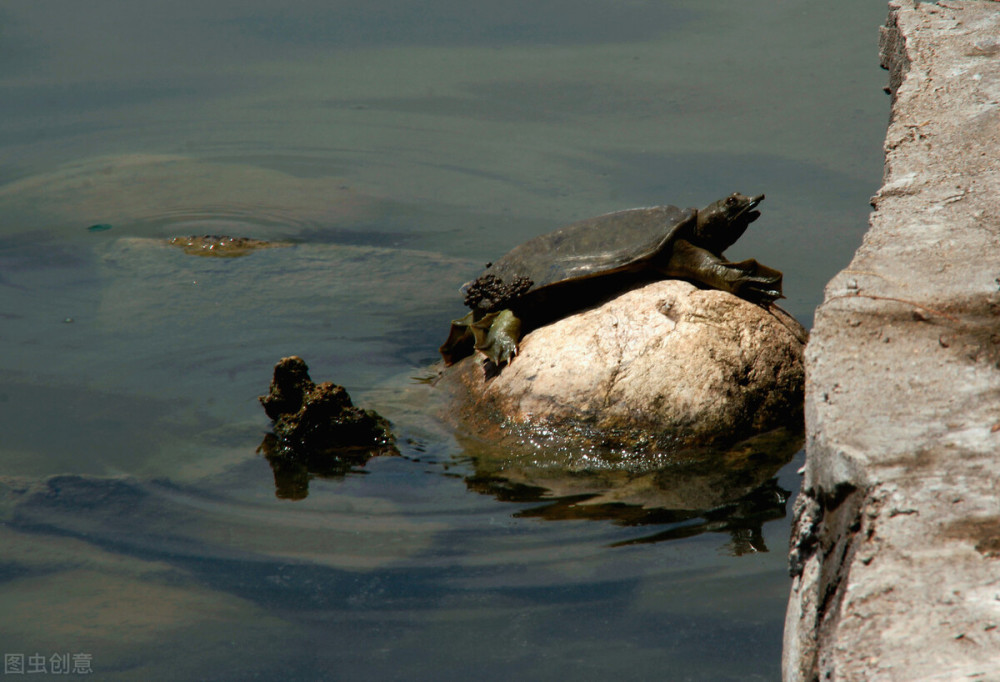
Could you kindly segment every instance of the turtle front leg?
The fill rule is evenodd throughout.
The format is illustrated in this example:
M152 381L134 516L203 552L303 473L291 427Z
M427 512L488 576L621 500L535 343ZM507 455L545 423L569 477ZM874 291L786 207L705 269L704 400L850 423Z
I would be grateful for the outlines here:
M734 263L728 261L705 249L696 246L685 240L678 240L674 245L670 258L660 270L666 276L693 280L755 302L770 302L782 297L782 272L760 264L756 260L750 259Z

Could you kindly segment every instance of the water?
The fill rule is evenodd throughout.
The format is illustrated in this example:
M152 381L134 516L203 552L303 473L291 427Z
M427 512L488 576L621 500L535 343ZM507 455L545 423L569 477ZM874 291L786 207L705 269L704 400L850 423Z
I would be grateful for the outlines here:
M786 465L746 461L724 477L680 464L667 468L650 508L604 503L559 479L500 477L474 459L475 449L433 418L424 388L408 379L425 371L460 305L456 287L517 242L572 220L641 204L702 205L731 191L766 192L762 217L728 256L754 258L785 271L786 307L808 326L826 280L847 263L865 228L868 198L879 184L887 107L874 42L885 8L869 2L517 2L472 8L462 2L238 2L104 2L8 3L0 9L0 440L3 560L0 564L0 641L5 654L23 654L25 667L57 672L63 654L107 680L200 679L777 679L787 582L787 497L798 488L799 454ZM291 353L305 357L316 380L334 380L398 425L402 457L377 459L345 476L312 476L301 500L276 495L275 476L257 448L269 425L257 402L276 359ZM162 242L186 234L228 234L289 242L238 259L197 258ZM601 479L613 497L630 483Z

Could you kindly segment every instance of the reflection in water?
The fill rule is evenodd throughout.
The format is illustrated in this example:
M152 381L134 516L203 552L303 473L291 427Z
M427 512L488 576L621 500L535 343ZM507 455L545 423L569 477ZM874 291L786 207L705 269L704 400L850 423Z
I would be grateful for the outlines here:
M543 502L543 504L513 513L514 518L535 518L551 521L574 520L609 521L620 526L668 526L648 536L612 543L612 547L690 538L700 534L728 532L731 537L726 552L734 556L769 551L764 540L762 528L765 522L784 518L791 491L781 487L776 478L771 478L744 495L705 509L651 507L619 502L600 502L598 493L553 498L547 488L514 482L494 475L473 475L464 478L469 490L495 497L499 501L521 503ZM273 473L276 498L288 500L303 500L308 497L310 480L314 478L335 479L351 474L365 474L364 466L373 457L382 454L369 448L340 448L335 453L291 450L272 433L267 433L257 451L267 459ZM699 485L698 481L673 478L669 483L682 488ZM736 481L747 473L735 470L725 470L722 475ZM760 473L774 473L778 468L765 466ZM610 490L602 492L605 496L615 494ZM419 463L419 458L408 458Z
M501 478L515 483L543 488L558 497L585 495L594 496L593 503L621 503L656 508L699 510L712 509L746 495L769 479L800 450L803 440L801 429L790 430L782 428L747 439L727 448L691 447L649 456L629 456L619 451L602 452L590 447L573 460L562 446L554 450L499 448L467 436L459 437L465 451L474 457L477 475Z
M632 544L686 538L707 532L730 532L729 552L737 556L753 552L768 551L763 539L762 526L767 521L784 518L790 491L779 486L775 474L800 450L803 440L801 431L780 429L745 440L727 449L691 448L661 456L656 467L642 468L612 452L605 459L588 450L584 469L578 463L568 464L562 448L552 453L537 449L529 453L516 453L467 439L466 451L475 452L476 474L466 479L468 488L506 501L527 502L543 501L547 504L518 512L519 517L553 520L609 520L624 526L670 525L648 537L632 539L615 545Z
M610 544L614 547L690 538L705 533L729 532L731 539L727 544L728 553L735 556L768 551L763 535L763 524L769 521L784 518L786 514L786 505L791 492L779 486L777 478L773 478L741 498L709 510L697 510L653 508L617 503L591 503L595 496L584 495L550 499L545 489L511 483L502 479L472 477L465 480L470 490L495 496L498 500L522 502L545 502L545 504L518 512L515 516L521 518L537 518L551 521L566 520L584 520L609 521L622 526L669 526L650 535Z
M272 469L275 487L275 496L280 499L301 500L308 496L310 479L316 476L330 478L343 476L349 473L365 473L359 469L370 459L377 454L366 448L339 449L336 455L330 453L300 452L287 447L274 433L267 433L256 452L264 455Z

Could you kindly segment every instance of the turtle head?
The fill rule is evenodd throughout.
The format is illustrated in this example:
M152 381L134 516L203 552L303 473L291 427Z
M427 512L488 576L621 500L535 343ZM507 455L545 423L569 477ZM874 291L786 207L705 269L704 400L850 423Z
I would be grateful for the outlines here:
M697 245L716 253L720 254L740 238L751 222L760 217L760 212L755 209L764 198L764 195L748 196L738 193L734 193L710 204L698 212L697 223L695 230Z

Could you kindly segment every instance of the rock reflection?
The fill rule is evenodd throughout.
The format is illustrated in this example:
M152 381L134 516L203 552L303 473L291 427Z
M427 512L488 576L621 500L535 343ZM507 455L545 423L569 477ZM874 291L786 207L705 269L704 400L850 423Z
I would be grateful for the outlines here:
M278 499L301 500L308 496L310 480L315 477L330 478L342 477L349 473L364 473L361 467L374 456L381 454L366 448L339 449L336 453L316 451L305 452L289 448L274 433L267 433L256 452L264 455L270 466L274 477L275 495Z
M768 551L763 535L763 524L784 517L791 492L781 487L775 475L802 448L802 433L781 429L746 440L726 450L690 449L662 456L656 464L642 471L622 457L601 457L588 452L587 467L560 465L566 453L535 452L532 456L499 451L484 443L466 442L467 451L475 453L476 473L465 480L469 489L506 501L543 503L516 513L517 517L551 520L602 520L625 526L667 526L651 534L613 544L619 546L689 538L705 533L728 533L730 537L724 551L735 556Z

